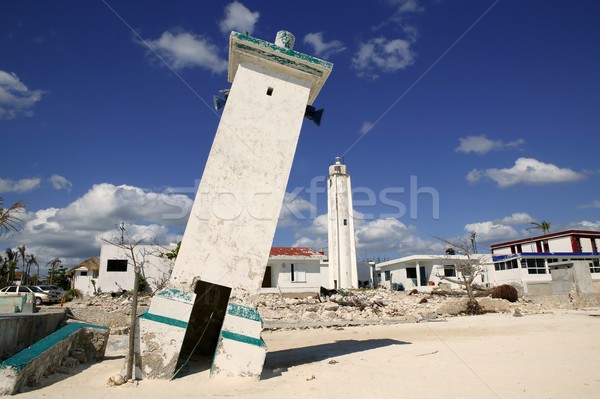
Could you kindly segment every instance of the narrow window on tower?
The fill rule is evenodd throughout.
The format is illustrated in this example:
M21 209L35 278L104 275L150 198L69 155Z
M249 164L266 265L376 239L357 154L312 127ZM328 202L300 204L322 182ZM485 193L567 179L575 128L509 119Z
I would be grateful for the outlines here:
M271 96L273 92L273 88L272 87L268 87L266 94L269 96Z
M343 225L346 226L347 224L347 219L343 219Z

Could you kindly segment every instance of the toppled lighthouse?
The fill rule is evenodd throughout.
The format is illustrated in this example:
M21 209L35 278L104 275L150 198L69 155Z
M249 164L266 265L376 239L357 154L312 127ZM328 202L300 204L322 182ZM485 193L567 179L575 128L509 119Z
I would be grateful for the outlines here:
M211 376L244 376L260 378L267 348L261 337L262 321L256 309L258 298L304 116L317 122L321 115L311 106L333 68L331 63L293 50L294 38L289 32L279 31L274 44L237 32L230 33L228 79L233 84L225 97L215 104L224 109L202 177L168 286L153 297L148 312L140 316L141 360L136 362L143 376L151 378L171 378L182 361L193 353L201 353L212 359Z

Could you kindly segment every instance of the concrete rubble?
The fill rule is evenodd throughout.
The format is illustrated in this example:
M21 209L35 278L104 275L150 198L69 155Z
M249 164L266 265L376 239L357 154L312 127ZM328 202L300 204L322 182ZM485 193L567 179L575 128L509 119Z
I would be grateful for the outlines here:
M354 290L348 291L357 302L367 304L364 308L349 303L344 305L344 296L337 295L319 300L317 294L308 294L301 298L288 297L277 294L261 294L258 303L258 310L266 328L290 328L294 326L309 327L313 325L337 325L352 322L356 324L369 324L382 322L417 322L458 315L464 307L466 296L452 296L432 295L425 293L410 295L406 292L398 292L381 289L374 290ZM113 298L110 294L101 294L96 297L73 301L68 305L74 317L85 322L111 327L111 334L128 334L131 308L130 298L125 294ZM515 303L487 297L477 298L481 305L487 311L511 314L518 308L523 315L549 312L555 309L578 308L566 297L564 302L554 298L538 300L526 296ZM139 301L138 314L144 313L151 297L142 296ZM426 302L420 303L425 298Z

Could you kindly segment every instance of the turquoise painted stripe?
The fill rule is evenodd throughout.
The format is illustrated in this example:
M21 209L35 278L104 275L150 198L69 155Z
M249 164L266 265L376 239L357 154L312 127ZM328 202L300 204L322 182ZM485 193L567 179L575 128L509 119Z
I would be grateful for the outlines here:
M184 303L193 304L194 300L195 294L188 292L172 288L166 288L156 293L156 296L175 301L184 302Z
M246 319L253 320L259 322L263 322L257 309L251 307L243 306L238 304L230 303L228 306L227 313L231 315L241 317Z
M240 334L224 330L221 333L222 338L236 341L261 347L266 347L265 342L261 339L259 339Z
M51 348L59 342L65 339L82 328L91 328L105 330L109 330L109 327L88 324L84 323L69 323L69 324L46 337L1 363L0 364L0 369L11 367L19 371L23 369L28 363L42 354Z
M163 324L171 325L177 327L185 329L187 328L188 324L187 322L171 318L150 313L147 312L140 315L139 318L141 318L149 320Z

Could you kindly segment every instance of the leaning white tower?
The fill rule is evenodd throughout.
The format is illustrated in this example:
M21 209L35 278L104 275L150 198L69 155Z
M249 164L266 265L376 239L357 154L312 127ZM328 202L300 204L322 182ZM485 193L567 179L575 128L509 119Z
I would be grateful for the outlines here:
M337 157L335 163L329 167L328 188L328 247L329 269L329 288L358 288L358 283L354 228L354 218L352 202L351 182L346 165L341 163L341 159Z
M232 83L230 90L221 91L227 97L215 99L215 106L224 110L209 154L172 273L166 287L155 294L147 312L140 316L141 358L140 371L148 378L171 379L193 354L200 354L211 360L211 376L260 378L266 354L266 344L261 338L262 320L257 310L259 295L302 124L305 117L319 124L321 111L311 106L333 68L331 63L293 50L294 36L286 31L279 31L274 44L236 31L230 34L229 48L228 81Z

